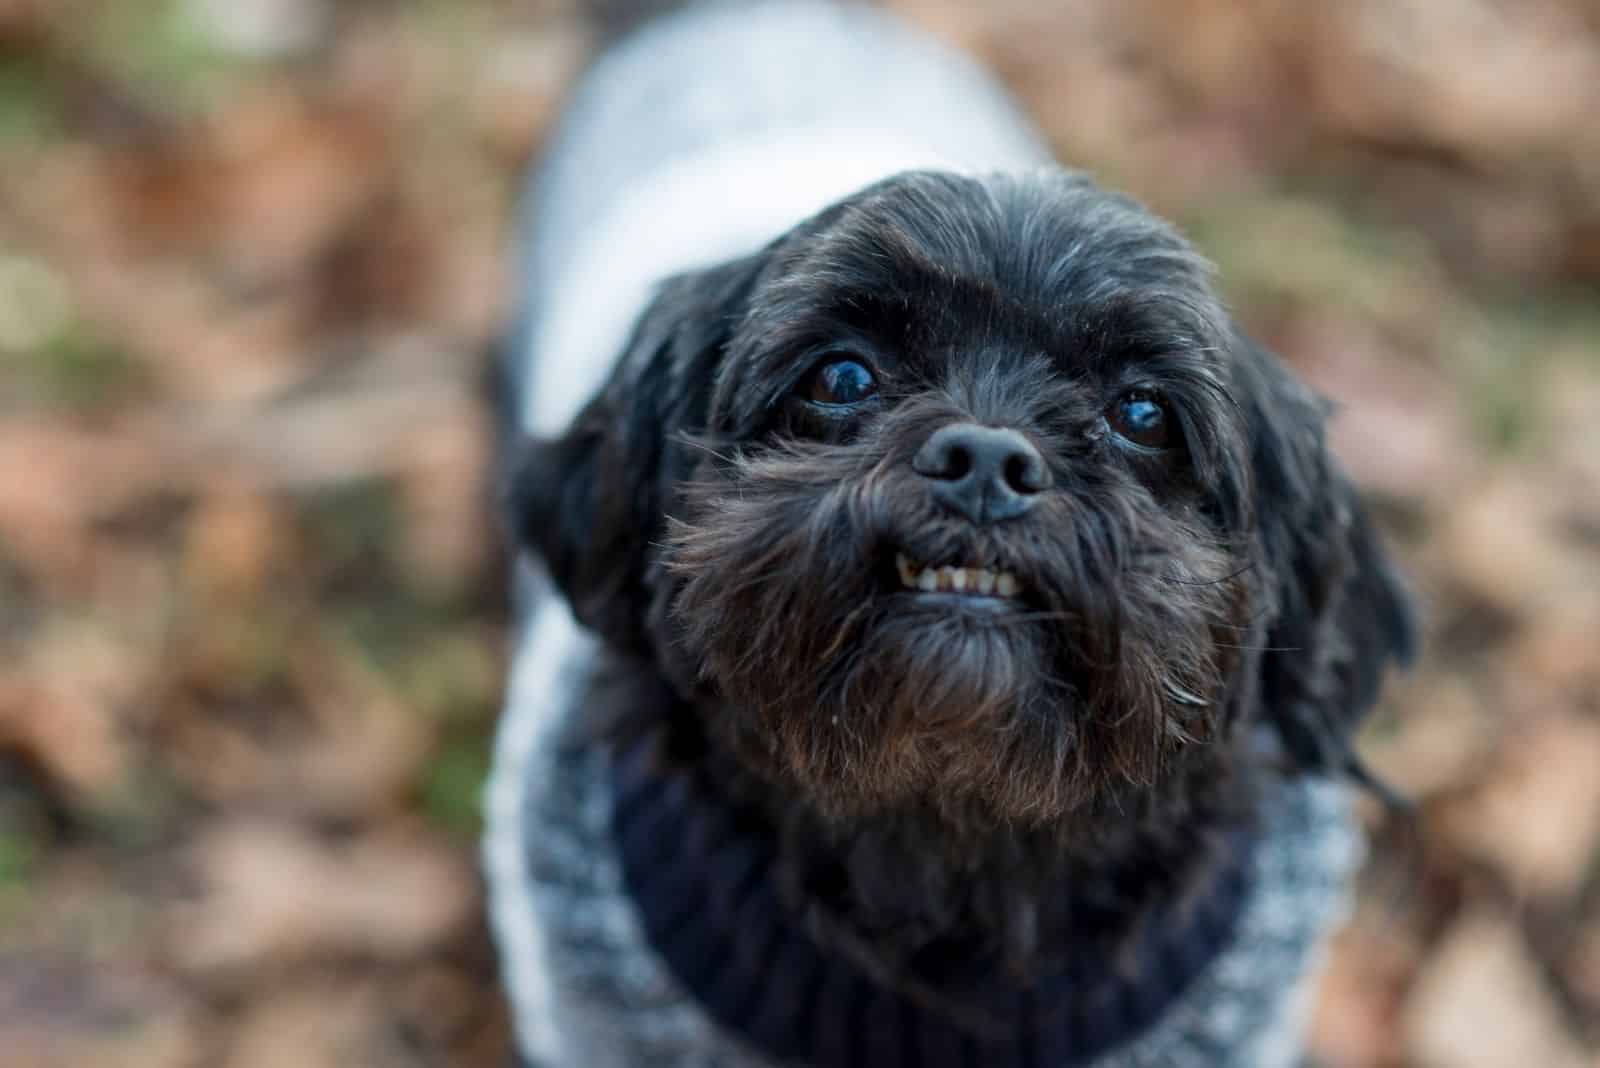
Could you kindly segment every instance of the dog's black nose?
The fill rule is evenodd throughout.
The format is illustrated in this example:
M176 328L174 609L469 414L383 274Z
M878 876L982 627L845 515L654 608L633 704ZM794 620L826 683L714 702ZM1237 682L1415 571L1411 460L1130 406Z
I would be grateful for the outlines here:
M915 471L929 480L934 497L949 508L980 524L1010 519L1027 512L1039 493L1051 485L1051 474L1040 453L1025 436L1014 430L963 423L945 426L933 434L919 450L911 462Z

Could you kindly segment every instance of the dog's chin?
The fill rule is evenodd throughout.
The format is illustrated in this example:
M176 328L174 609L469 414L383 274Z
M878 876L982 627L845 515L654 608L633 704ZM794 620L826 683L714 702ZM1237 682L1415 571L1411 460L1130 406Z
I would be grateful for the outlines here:
M967 574L975 588L953 589L949 574L902 583L900 562L886 575L881 568L793 599L774 596L789 609L751 615L725 574L691 578L679 603L679 617L691 623L713 619L740 623L696 629L701 679L718 696L708 727L747 766L794 798L804 798L829 823L848 828L914 811L933 811L946 822L979 834L1001 822L1047 823L1093 803L1113 763L1130 770L1115 741L1085 728L1087 683L1060 650L1060 628L1011 573ZM1130 715L1119 726L1130 737L1142 727Z
M1048 641L1020 605L997 597L946 592L905 591L881 596L867 621L829 661L820 686L787 702L777 692L729 694L736 708L767 710L760 718L767 737L746 739L740 751L751 754L750 742L777 757L776 770L805 789L822 810L852 824L875 814L930 805L969 821L982 815L1042 822L1072 807L1070 763L1076 743L1072 729L1074 692L1050 661Z

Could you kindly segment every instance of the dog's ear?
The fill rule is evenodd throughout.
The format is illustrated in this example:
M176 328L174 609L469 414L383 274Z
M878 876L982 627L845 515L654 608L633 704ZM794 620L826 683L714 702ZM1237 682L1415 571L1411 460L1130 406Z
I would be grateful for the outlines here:
M1326 447L1324 425L1329 406L1264 350L1241 336L1236 397L1249 423L1255 522L1276 612L1265 634L1255 697L1266 720L1276 728L1288 757L1299 767L1369 779L1352 749L1352 733L1375 701L1383 675L1391 662L1403 665L1413 657L1417 638L1409 597L1388 560L1379 535L1356 490Z
M523 437L510 448L505 464L502 499L508 524L520 547L540 556L557 587L567 596L578 618L615 646L632 651L646 650L645 623L650 595L647 564L650 546L658 542L672 487L685 476L688 462L679 443L682 435L702 432L713 381L724 347L742 317L763 256L754 256L668 279L639 318L610 378L558 438ZM560 358L559 354L535 354L534 358Z

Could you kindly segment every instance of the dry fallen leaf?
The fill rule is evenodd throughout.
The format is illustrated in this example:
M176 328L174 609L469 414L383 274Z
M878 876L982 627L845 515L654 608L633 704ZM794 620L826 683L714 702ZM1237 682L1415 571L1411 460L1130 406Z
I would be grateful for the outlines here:
M1424 969L1406 1008L1405 1025L1408 1052L1422 1068L1586 1068L1591 1061L1567 1032L1537 968L1515 928L1503 918L1486 912L1473 912L1458 921Z
M87 803L107 799L126 779L131 758L124 732L128 704L140 687L146 666L128 646L114 638L106 629L90 621L58 622L40 627L18 672L9 679L0 674L0 749L17 749L44 771L71 800Z
M1307 1035L1308 1046L1320 1060L1334 1066L1383 1064L1393 1059L1398 1043L1397 1022L1404 982L1416 964L1418 947L1405 941L1404 932L1395 930L1398 920L1371 915L1369 909L1331 941L1328 962L1317 988L1316 1000Z
M222 1065L227 1068L342 1068L346 1066L406 1063L398 1058L402 1051L384 1042L385 1007L371 983L352 984L323 979L310 985L298 984L283 989L263 991L246 1013Z
M250 604L267 593L275 571L294 548L287 515L271 497L247 484L220 481L205 491L186 525L184 555L184 586L217 611L247 611Z
M1386 705L1396 710L1395 716L1363 734L1362 753L1378 776L1415 802L1436 794L1462 788L1476 780L1494 757L1504 723L1469 680L1454 672L1437 671L1393 679L1386 694Z
M1570 717L1549 717L1525 725L1502 743L1501 759L1472 794L1452 804L1441 813L1441 826L1462 848L1500 868L1517 890L1547 898L1568 899L1576 895L1600 853L1600 721Z
M392 830L347 841L332 841L291 824L243 819L207 830L193 847L192 858L202 890L196 901L175 907L167 934L168 949L179 968L216 979L245 979L253 969L323 957L350 957L393 961L429 950L461 932L477 905L473 869L467 859L417 831Z
M1594 586L1588 554L1568 541L1562 521L1566 490L1519 469L1502 469L1478 485L1463 488L1450 511L1445 512L1434 550L1442 555L1437 565L1457 585L1501 611L1521 620L1544 613L1554 601L1571 596L1590 596Z
M1600 95L1600 58L1582 24L1583 14L1567 3L1532 0L1511 8L1486 0L1440 4L1425 0L1362 0L1319 8L1320 48L1310 53L1317 65L1312 73L1323 112L1353 132L1378 140L1423 141L1465 153L1487 163L1510 164L1526 153L1570 151Z
M124 511L144 496L169 484L161 453L132 426L80 428L46 419L0 419L0 538L20 563L57 592L82 594L93 588L95 565L101 549L95 520Z
M1445 374L1406 355L1377 326L1350 314L1302 313L1280 332L1280 341L1298 371L1337 405L1328 427L1329 443L1360 486L1415 503L1451 501L1481 461L1463 418L1461 398Z

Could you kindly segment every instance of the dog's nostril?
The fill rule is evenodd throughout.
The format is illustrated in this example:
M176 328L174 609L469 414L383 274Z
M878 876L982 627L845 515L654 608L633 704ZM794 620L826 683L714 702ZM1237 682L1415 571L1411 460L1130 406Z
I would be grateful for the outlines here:
M1038 493L1046 488L1046 472L1041 458L1035 451L1028 454L1017 453L1011 456L1005 463L1003 470L1003 476L1007 485L1016 492L1024 494Z

